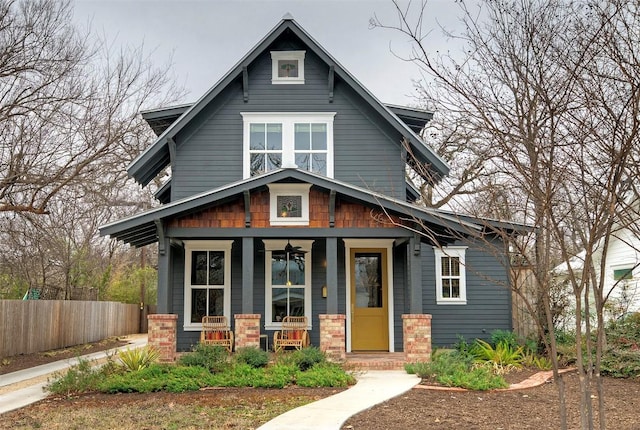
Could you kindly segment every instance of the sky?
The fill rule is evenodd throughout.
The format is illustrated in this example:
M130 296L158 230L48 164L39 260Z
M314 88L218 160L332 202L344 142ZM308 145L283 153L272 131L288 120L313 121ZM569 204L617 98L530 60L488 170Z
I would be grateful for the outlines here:
M138 46L143 43L156 65L161 66L171 59L173 65L171 71L189 93L181 103L194 102L210 88L271 30L276 26L285 14L290 13L299 24L344 67L382 102L400 105L416 105L413 81L421 78L416 65L397 58L392 51L399 53L406 52L410 45L405 36L391 29L370 28L369 21L375 14L383 23L396 24L398 18L391 0L300 0L296 1L248 0L186 0L74 0L74 20L80 25L89 25L105 39L117 45ZM458 10L455 0L429 0L424 28L433 29L428 38L428 49L444 51L452 48L453 42L442 35L438 25L451 29L459 28Z

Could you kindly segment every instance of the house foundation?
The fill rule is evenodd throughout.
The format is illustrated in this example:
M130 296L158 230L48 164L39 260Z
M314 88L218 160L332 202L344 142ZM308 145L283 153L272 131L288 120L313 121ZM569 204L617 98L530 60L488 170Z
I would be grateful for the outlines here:
M432 349L431 332L431 324L432 316L429 314L402 314L403 326L403 341L405 357L405 361L409 363L430 361Z
M172 314L152 314L148 316L148 345L153 348L159 351L160 354L159 361L163 363L175 363L177 355L177 323L178 315Z

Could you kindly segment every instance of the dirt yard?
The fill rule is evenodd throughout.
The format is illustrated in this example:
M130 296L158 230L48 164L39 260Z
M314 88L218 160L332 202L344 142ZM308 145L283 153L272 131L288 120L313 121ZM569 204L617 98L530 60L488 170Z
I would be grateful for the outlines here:
M181 394L156 393L150 394L91 394L69 399L52 397L25 408L0 415L0 429L30 429L41 428L56 429L79 428L109 429L116 427L124 429L208 428L225 429L253 429L267 421L275 414L281 413L291 408L335 393L340 390L326 389L307 389L293 387L281 390L267 390L247 388L233 389L213 389ZM422 429L463 429L486 430L529 429L542 430L559 428L557 386L551 381L541 386L519 391L467 392L439 391L417 388L349 419L343 428L351 430ZM640 430L640 379L628 380L605 378L607 427L616 430ZM15 357L0 367L0 374L39 364L119 346L123 341L112 339L106 342L74 348L61 352ZM565 375L569 415L569 429L580 428L578 402L579 384L577 374L573 372ZM522 371L508 376L509 382L518 382L531 375L532 371Z

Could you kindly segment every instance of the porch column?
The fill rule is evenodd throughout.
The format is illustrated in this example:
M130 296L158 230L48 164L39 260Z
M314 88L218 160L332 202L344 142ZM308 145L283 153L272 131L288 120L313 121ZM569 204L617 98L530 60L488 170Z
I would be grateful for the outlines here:
M169 238L164 237L159 239L158 271L157 306L157 312L160 314L167 314L172 312L172 308L170 298L170 275L171 267L170 267L172 251ZM164 243L160 243L161 240Z
M421 247L420 238L415 236L411 237L407 246L407 258L409 282L409 312L412 314L422 314L423 310L422 287L422 264Z
M253 289L254 267L254 242L252 237L243 237L242 242L242 314L250 314L254 312L253 305Z
M163 363L172 363L176 361L177 341L177 323L178 315L172 314L152 314L148 316L148 345L160 352L159 361Z
M332 315L338 313L338 270L337 247L337 237L330 237L326 239L326 272L327 292L326 313Z
M250 347L260 347L260 322L261 314L235 314L235 348Z
M344 361L346 358L346 315L332 314L328 314L324 315L319 315L320 325L320 348L326 355L330 361Z
M403 326L403 340L405 357L405 361L409 363L430 361L432 349L431 340L431 322L432 316L428 314L402 314Z

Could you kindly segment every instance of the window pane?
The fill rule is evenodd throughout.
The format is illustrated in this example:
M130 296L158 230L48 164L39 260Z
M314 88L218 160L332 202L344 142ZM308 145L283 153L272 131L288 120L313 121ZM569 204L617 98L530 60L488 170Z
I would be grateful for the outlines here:
M303 170L311 171L309 164L310 158L310 157L308 153L296 153L295 156L295 163L298 167L299 168Z
M284 317L287 316L287 298L288 288L272 288L272 316L273 322L281 322Z
M305 259L304 254L289 254L289 277L290 285L305 285Z
M253 153L255 154L250 154L250 165L251 177L265 172L265 154L257 154Z
M224 251L209 251L209 285L224 285Z
M451 272L450 271L450 261L449 257L441 257L441 262L442 276L450 276Z
M265 150L265 124L250 124L250 150Z
M459 257L452 257L450 258L451 266L451 276L456 276L456 277L460 276L460 261Z
M295 150L307 150L311 149L310 131L311 125L304 123L299 124L295 124Z
M615 269L614 272L614 280L633 279L632 268L626 268L622 269Z
M442 297L445 298L449 298L451 297L450 290L450 279L443 279L442 282Z
M286 285L287 280L286 265L286 255L282 252L273 252L271 261L272 269L271 271L272 275L272 279L271 281L272 285Z
M282 150L282 124L267 124L267 150Z
M313 154L312 159L313 160L311 169L308 170L326 176L327 171L326 160L326 154Z
M289 316L304 316L304 288L289 288Z
M298 77L298 60L278 60L278 77Z
M191 285L207 285L207 251L192 251L191 274Z
M191 323L198 323L202 322L202 317L206 315L207 295L207 289L193 289L191 293Z
M266 171L272 171L280 168L282 164L281 159L281 154L267 154L267 167Z
M296 218L300 218L302 215L302 196L277 196L277 203L278 213L278 217Z
M326 124L311 124L312 140L312 150L327 150L327 128Z
M209 301L208 316L222 316L224 313L224 290L219 288L214 289L208 289L209 295Z
M460 280L458 279L452 279L450 280L451 284L451 297L454 298L460 298Z
M383 296L381 262L381 258L380 254L363 253L355 253L355 260L356 307L378 308L383 306Z

